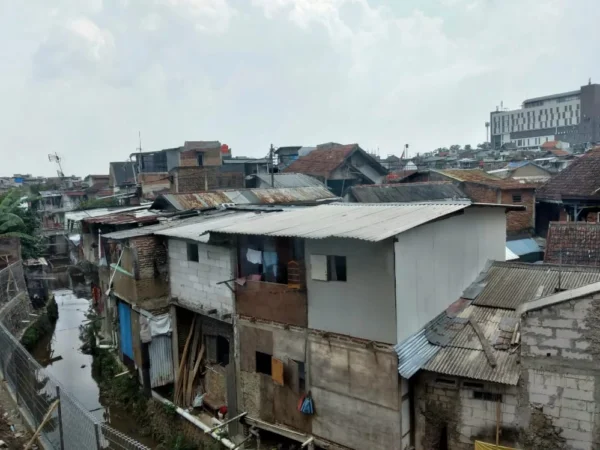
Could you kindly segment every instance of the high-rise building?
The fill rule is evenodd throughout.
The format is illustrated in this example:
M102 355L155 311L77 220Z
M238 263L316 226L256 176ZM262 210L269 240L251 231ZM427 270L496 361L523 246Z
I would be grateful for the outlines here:
M573 145L600 142L600 84L590 84L582 86L579 90L528 99L523 102L521 109L513 110L504 110L500 108L490 113L491 143L493 148L500 148L503 144L512 143L519 148L536 148L548 141L559 140Z

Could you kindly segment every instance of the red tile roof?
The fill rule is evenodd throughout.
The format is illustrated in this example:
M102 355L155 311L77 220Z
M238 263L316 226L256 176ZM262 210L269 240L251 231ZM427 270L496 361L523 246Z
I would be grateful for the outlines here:
M557 148L553 148L548 150L551 154L557 157L567 156L571 154L567 151L562 149Z
M576 222L551 222L549 228L546 244L546 249L544 261L546 263L569 265L579 265L600 267L600 224L596 223Z
M572 197L592 197L600 199L600 147L596 147L579 158L575 159L568 167L554 176L537 191L537 197L540 199L555 200Z
M544 149L551 149L556 148L557 144L558 146L558 141L552 140L554 141L548 141L542 144L541 147Z
M300 157L284 170L284 172L291 172L309 174L309 175L326 177L337 168L355 151L359 149L358 144L350 144L348 145L341 145L330 148L317 149L312 151L308 155Z

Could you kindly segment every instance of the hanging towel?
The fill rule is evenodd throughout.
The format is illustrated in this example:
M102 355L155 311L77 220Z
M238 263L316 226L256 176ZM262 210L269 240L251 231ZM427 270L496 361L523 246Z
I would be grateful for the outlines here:
M262 264L262 252L258 250L250 249L251 248L247 249L246 258L250 263L255 264Z

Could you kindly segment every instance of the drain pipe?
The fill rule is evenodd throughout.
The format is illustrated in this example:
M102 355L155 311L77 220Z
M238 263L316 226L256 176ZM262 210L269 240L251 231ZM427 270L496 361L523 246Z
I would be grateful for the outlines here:
M170 401L161 396L153 390L152 392L152 397L162 403L171 407L174 407L178 414L184 418L221 443L227 448L232 450L238 448L232 441L226 438L219 436L219 434L214 431L211 431L211 427L206 425L183 409L175 405Z

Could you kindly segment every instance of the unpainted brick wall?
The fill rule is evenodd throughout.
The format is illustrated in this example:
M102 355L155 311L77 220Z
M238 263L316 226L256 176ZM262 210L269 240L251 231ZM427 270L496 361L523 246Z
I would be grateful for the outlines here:
M416 450L424 450L439 448L443 428L447 426L448 450L473 450L474 440L495 443L497 416L497 402L485 400L475 399L473 389L461 386L464 381L479 382L478 380L470 380L426 373L422 373L418 379L415 395L416 401ZM483 383L485 392L497 393L502 395L500 422L500 444L516 448L519 427L517 413L518 395L516 387L490 383ZM452 387L435 381L440 378L455 381L456 385Z
M531 189L522 189L518 190L503 190L502 193L501 203L508 204L522 205L526 207L526 211L512 211L507 213L507 231L516 233L533 229L535 226L534 220L535 204L535 190ZM521 202L519 203L513 201L513 195L521 195Z

